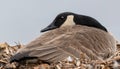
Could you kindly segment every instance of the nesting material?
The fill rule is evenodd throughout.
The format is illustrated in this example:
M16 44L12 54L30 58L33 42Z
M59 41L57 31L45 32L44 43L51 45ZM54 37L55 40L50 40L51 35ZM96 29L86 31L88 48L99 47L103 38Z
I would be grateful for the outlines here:
M0 43L0 69L4 69L5 68L8 63L9 65L9 60L12 55L20 48L23 46L19 44L15 46L11 46L7 44L9 43L4 42L6 43Z
M102 60L91 60L84 56L84 53L80 54L81 59L80 57L80 59L71 57L70 56L62 61L57 62L59 63L54 63L50 65L42 63L43 64L38 63L30 64L29 63L23 64L14 63L10 64L9 62L9 58L19 49L23 46L21 45L11 46L6 43L0 43L0 69L4 69L8 68L15 69L120 69L120 54L119 56L120 52L120 49L118 49L118 51L110 58L106 60L100 61ZM118 47L120 44L117 44Z

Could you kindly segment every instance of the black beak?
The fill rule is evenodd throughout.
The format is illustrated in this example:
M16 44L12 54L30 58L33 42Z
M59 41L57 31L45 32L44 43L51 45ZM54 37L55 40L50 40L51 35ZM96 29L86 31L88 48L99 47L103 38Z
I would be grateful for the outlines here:
M50 30L57 28L57 27L52 24L47 27L41 30L41 32L44 32Z

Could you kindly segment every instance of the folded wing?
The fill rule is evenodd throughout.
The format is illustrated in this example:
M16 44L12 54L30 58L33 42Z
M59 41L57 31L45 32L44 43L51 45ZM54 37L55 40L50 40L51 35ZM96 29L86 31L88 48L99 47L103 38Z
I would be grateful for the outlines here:
M107 33L103 31L99 30L94 30L95 29L91 30L88 30L72 32L67 32L56 37L55 38L43 43L44 44L40 44L38 41L38 39L35 40L23 48L19 50L16 54L16 55L11 58L11 61L18 61L25 58L34 58L34 57L42 61L48 62L52 63L50 62L57 62L62 60L68 57L68 56L72 56L74 58L78 58L82 57L80 55L81 53L85 53L85 56L90 59L104 59L109 57L114 53L116 49L115 45L115 41L113 37Z

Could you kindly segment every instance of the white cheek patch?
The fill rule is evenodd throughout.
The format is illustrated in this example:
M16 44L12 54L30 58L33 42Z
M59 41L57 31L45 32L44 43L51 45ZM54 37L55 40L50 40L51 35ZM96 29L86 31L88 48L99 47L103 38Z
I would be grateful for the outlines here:
M75 25L75 22L73 21L74 17L73 15L69 15L69 17L68 15L66 20L61 27L66 26L70 26Z

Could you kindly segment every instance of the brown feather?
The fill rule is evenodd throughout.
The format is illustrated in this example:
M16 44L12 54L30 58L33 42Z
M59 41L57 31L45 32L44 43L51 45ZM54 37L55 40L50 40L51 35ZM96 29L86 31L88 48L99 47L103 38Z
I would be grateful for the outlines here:
M34 56L39 58L41 60L49 62L57 62L66 58L69 56L71 56L75 58L80 58L80 53L85 53L87 57L89 57L91 59L100 59L98 58L104 59L108 58L116 52L116 41L113 36L111 36L108 32L102 31L102 30L90 27L78 25L74 25L76 26L71 26L63 27L52 30L45 33L41 36L37 38L28 44L24 47L20 49L17 53L21 53L22 56L26 54L23 53L27 52L30 57ZM20 56L18 59L21 58Z

